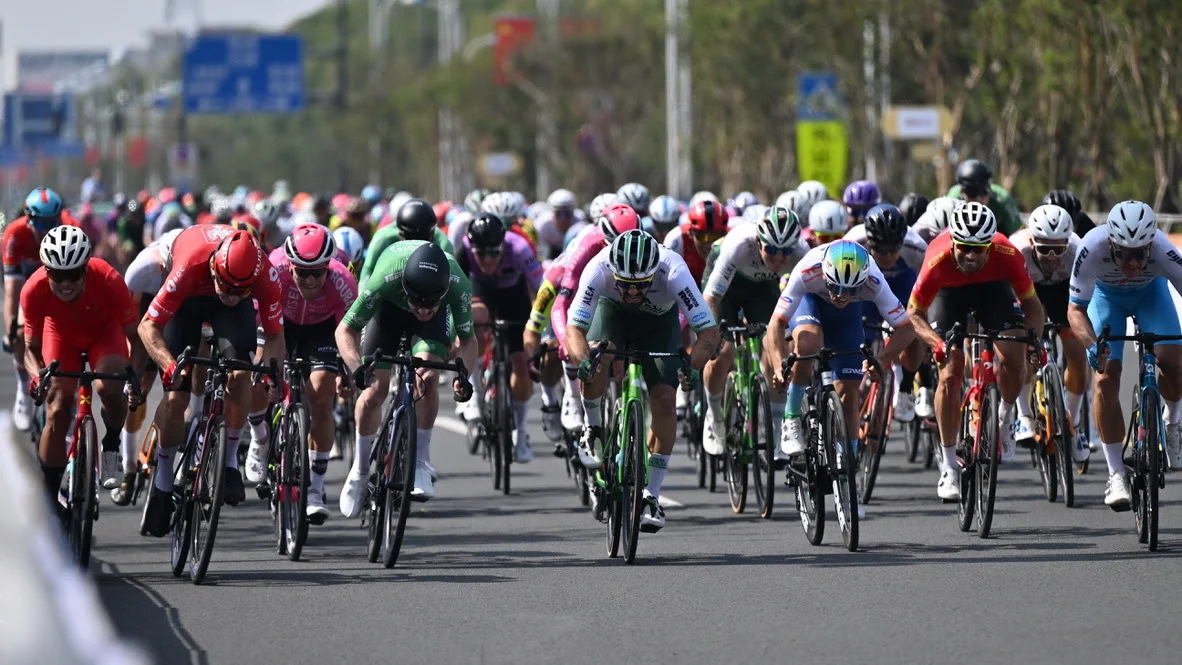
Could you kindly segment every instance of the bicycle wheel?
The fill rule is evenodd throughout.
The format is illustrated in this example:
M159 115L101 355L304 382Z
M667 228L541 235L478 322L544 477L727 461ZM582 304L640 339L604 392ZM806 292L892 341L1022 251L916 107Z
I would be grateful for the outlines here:
M1150 551L1156 551L1158 538L1158 494L1161 469L1161 420L1160 395L1155 391L1149 390L1144 396L1144 408L1140 413L1139 427L1144 433L1143 438L1134 446L1134 477L1132 482L1134 510L1139 542L1147 544Z
M863 506L870 501L886 445L890 422L890 405L893 398L892 383L881 384L876 382L871 389L871 401L863 406L863 449L857 459L859 501Z
M702 445L705 411L705 395L703 385L701 381L691 392L691 402L688 410L690 446L694 453L693 457L697 464L698 488L707 488L707 476L710 464L709 455L703 450Z
M793 463L793 469L790 473L791 482L794 486L797 509L804 532L809 543L815 546L822 544L825 530L825 521L824 492L821 487L821 471L818 452L810 445L802 463ZM804 476L794 475L798 473Z
M960 477L961 497L958 503L958 527L963 532L970 531L974 523L976 508L976 482L975 467L978 461L974 451L973 440L974 434L971 430L974 405L970 402L969 407L961 412L958 441L956 447L941 447L940 455L955 454L959 459L956 464Z
M1056 480L1066 507L1074 507L1074 460L1072 452L1074 445L1073 431L1066 410L1062 381L1058 372L1049 372L1046 382L1048 406L1054 424L1052 430L1055 449L1057 457Z
M510 494L511 488L510 475L510 469L514 456L512 435L516 426L512 409L508 367L503 365L498 368L496 387L499 415L497 434L497 443L501 450L500 458L501 462L501 489L504 495Z
M334 442L341 454L345 468L351 468L354 461L355 450L354 446L355 426L353 418L354 398L338 399L334 406L334 415L336 419L334 430Z
M388 483L385 464L381 462L388 457L390 433L393 416L393 404L391 401L383 413L382 424L372 446L370 457L370 473L367 480L363 521L367 528L366 552L368 561L372 563L377 562L382 547L386 500L385 495Z
M627 440L623 458L624 467L621 474L623 480L620 488L622 495L622 539L624 546L624 561L630 564L634 562L637 550L641 518L644 508L643 492L646 485L647 472L646 468L647 460L646 436L647 428L641 402L633 401L628 404L627 433Z
M756 375L753 382L751 397L752 415L748 424L753 445L752 477L760 510L760 516L765 519L770 518L773 512L775 483L775 455L779 442L775 440L770 400L769 388L765 376Z
M289 560L297 561L307 538L308 528L306 492L309 484L310 464L308 446L309 417L304 404L295 403L290 406L282 424L284 434L281 442L282 452L280 463L280 492L281 508L285 514L284 521L284 537Z
M737 514L745 510L748 487L747 463L742 459L745 453L742 436L746 426L743 421L746 416L746 407L738 393L735 380L736 375L733 371L727 379L724 395L724 452L722 456L724 475L727 485L728 495L733 512Z
M213 552L221 506L224 500L225 488L224 483L227 449L227 429L224 421L218 418L208 422L206 438L193 488L193 543L190 553L190 578L194 584L199 584L204 580Z
M998 426L998 414L1000 398L999 391L996 385L988 385L983 394L978 428L976 476L977 486L977 516L978 534L980 538L987 538L990 533L994 511L998 469L1001 452L1001 444Z
M602 490L602 501L606 503L605 511L607 518L606 522L607 530L607 554L611 558L618 556L622 533L622 523L624 516L622 497L619 495L622 490L617 481L618 477L619 439L616 435L619 417L613 419L603 450L603 464L599 472L604 481L605 486Z
M859 530L856 502L857 498L857 466L852 452L840 400L835 391L826 391L822 408L824 443L827 450L828 474L832 483L836 516L845 546L850 552L858 550Z
M386 476L390 479L385 494L385 521L382 554L383 565L388 569L394 566L399 555L409 514L417 460L417 444L416 431L411 425L414 421L414 408L406 408L396 416L396 422L389 446L391 453L387 459L378 462L386 467Z
M193 524L192 507L194 503L192 499L192 479L194 475L190 470L193 455L195 451L197 435L195 428L189 432L185 445L175 453L174 480L174 494L167 499L177 501L172 520L170 538L170 564L173 577L179 577L183 574L192 543ZM151 502L145 501L145 514Z
M139 449L136 472L131 501L131 505L137 505L138 500L152 478L152 473L155 467L155 459L156 449L159 444L159 430L153 422L150 424ZM146 535L145 531L140 535Z
M922 428L922 418L916 417L909 422L903 424L904 435L904 452L908 462L912 463L916 462L919 458Z
M1055 449L1054 432L1055 424L1046 382L1040 377L1030 395L1030 411L1035 414L1035 447L1031 452L1048 502L1056 501L1058 494L1058 482L1057 453ZM1039 395L1043 396L1043 403L1039 403Z
M933 420L924 419L920 427L921 429L922 440L924 443L924 469L931 469L935 466L936 462L937 447L939 444L936 425Z
M82 569L86 570L89 565L93 525L97 503L96 475L98 462L97 435L93 418L85 417L81 423L81 441L76 443L74 458L70 467L68 483L68 505L70 526L68 530L68 537L75 560Z

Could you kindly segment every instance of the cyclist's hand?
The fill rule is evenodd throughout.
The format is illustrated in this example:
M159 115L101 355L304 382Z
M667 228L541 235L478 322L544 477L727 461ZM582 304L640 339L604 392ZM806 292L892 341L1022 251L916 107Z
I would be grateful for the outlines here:
M946 343L944 340L940 340L937 346L933 350L933 357L936 363L941 366L946 365L948 358L948 351Z
M174 389L182 384L187 375L187 368L178 372L177 361L173 360L168 367L164 369L161 375L162 384L167 388Z
M457 375L454 379L452 384L454 400L458 403L463 403L469 401L473 395L473 388L470 382L464 377Z
M868 358L863 360L862 370L866 377L873 382L878 382L881 378L877 370L877 365L873 363L872 364Z
M528 364L528 374L531 382L536 383L540 382L541 378L541 372L536 363L531 360Z
M367 368L369 364L369 357L363 357L360 365L353 373L352 378L353 382L359 389L364 390L368 387L368 376Z
M691 369L688 375L682 370L679 369L678 376L681 387L684 391L692 391L698 384L700 380L700 372L695 369Z
M28 389L29 395L36 399L42 378L39 374L34 374L29 377L29 385Z
M13 341L11 337L5 334L2 341L2 348L3 352L8 353L12 353L12 349Z
M1102 373L1108 359L1110 353L1106 344L1102 350L1098 341L1092 344L1087 350L1087 356L1090 367L1095 371Z
M593 364L591 359L589 358L580 362L577 372L579 380L587 381L593 378L598 372L598 368L597 364Z
M345 375L338 374L336 378L336 389L337 395L343 399L346 399L352 396L353 392L351 383Z
M133 389L131 383L125 383L124 385L123 392L127 400L129 408L133 410L142 405L145 401L142 395Z
M268 395L268 400L270 404L277 404L281 402L288 391L289 387L286 380L275 382L271 380L269 376L265 376L263 383Z

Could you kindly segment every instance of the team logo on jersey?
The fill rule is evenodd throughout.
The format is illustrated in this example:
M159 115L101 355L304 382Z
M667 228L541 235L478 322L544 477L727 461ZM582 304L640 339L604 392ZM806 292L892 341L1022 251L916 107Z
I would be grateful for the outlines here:
M804 282L806 283L823 276L823 270L821 262L802 271L802 277Z
M993 248L1000 253L1006 255L1014 255L1015 249L1011 246L1004 244L994 243Z
M1167 253L1167 257L1173 262L1179 265L1182 265L1182 256L1180 256L1176 250L1169 250Z
M588 306L593 302L595 291L595 287L587 287L581 299L581 304Z
M1078 253L1074 264L1072 273L1073 277L1079 277L1082 265L1089 254L1089 250L1085 247L1081 247Z
M926 267L929 269L933 269L941 263L950 252L941 252L935 256L931 259L927 261Z
M693 309L699 305L691 287L688 287L678 292L678 295L685 305L687 309Z

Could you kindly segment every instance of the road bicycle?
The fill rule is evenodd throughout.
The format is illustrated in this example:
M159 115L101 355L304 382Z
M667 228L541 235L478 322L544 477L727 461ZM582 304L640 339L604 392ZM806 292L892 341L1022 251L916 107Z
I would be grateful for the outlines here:
M779 442L775 440L772 418L778 415L772 413L769 383L763 373L760 361L762 349L761 340L767 328L766 324L730 325L724 323L721 327L723 334L732 341L735 351L735 364L727 377L723 401L724 443L723 466L732 512L742 513L746 506L748 491L748 466L762 518L770 518L774 506L775 454Z

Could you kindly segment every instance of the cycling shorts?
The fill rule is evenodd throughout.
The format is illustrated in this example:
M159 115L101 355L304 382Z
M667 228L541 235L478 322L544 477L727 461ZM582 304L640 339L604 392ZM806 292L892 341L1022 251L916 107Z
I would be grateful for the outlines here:
M839 308L816 295L809 293L803 297L791 323L792 331L802 325L815 325L821 328L823 346L836 351L856 350L863 342L864 338L861 318L862 308L856 303L851 303L843 308ZM862 373L862 363L863 359L861 355L844 355L831 359L830 368L835 374L836 380L860 380Z
M373 356L379 351L386 354L393 354L397 352L397 346L404 332L410 336L412 356L427 352L441 359L447 358L454 335L447 308L440 308L432 318L425 322L420 321L411 313L391 303L386 303L366 325L362 330L361 343L362 356ZM391 363L380 363L376 366L380 369L389 369Z
M1025 330L1024 314L1009 284L1004 281L993 281L966 285L939 290L927 312L929 323L937 333L943 334L952 328L955 323L967 324L970 313L983 330L997 332L1009 330Z
M523 322L518 325L511 326L503 332L507 337L509 353L523 352L523 337L525 322L529 320L532 307L528 286L523 278L511 286L503 288L483 284L478 280L471 280L473 305L482 304L489 310L489 322L497 320L516 321Z
M1042 304L1048 320L1056 326L1068 326L1067 311L1069 299L1069 281L1065 280L1055 284L1035 284L1035 291ZM1061 336L1073 336L1069 328L1063 328L1059 331Z
M619 347L658 352L675 352L682 348L676 308L662 314L651 314L628 308L607 298L600 298L587 335L588 342L608 341ZM679 385L678 373L682 366L679 358L659 358L642 361L644 379L648 385L662 384L672 386Z
M737 274L720 301L717 316L718 320L724 320L736 325L740 323L740 311L748 323L766 323L770 321L781 294L777 281L754 282Z
M48 361L59 360L59 370L67 372L78 372L82 370L81 353L88 353L89 366L93 369L103 357L116 356L129 361L128 341L122 327L112 321L96 329L87 330L89 334L83 335L75 328L69 328L70 339L63 338L59 333L53 319L47 317L43 325L42 342L42 358Z
M887 284L900 303L909 303L910 295L918 276L915 270L902 264L890 275L885 277ZM873 326L881 326L883 320L874 302L862 302L862 316L865 324ZM879 333L865 328L865 340L872 340Z
M288 357L313 361L312 370L329 370L335 372L338 368L335 334L336 324L335 319L331 317L321 322L313 324L302 324L284 323L285 344Z
M1166 278L1157 277L1144 286L1133 289L1106 289L1103 284L1097 284L1092 300L1088 304L1087 311L1095 333L1099 336L1104 326L1109 326L1112 334L1124 334L1127 329L1127 317L1134 317L1141 332L1163 335L1182 335L1178 315ZM1110 360L1122 360L1124 343L1110 343ZM1177 345L1182 343L1177 341L1162 343Z
M191 348L193 353L197 353L200 345L202 323L209 323L213 330L215 337L227 339L233 347L236 359L252 361L256 347L256 336L255 311L252 299L246 298L233 307L225 306L217 296L196 296L186 299L178 309L175 316L165 325L163 335L171 354L176 357L187 348ZM189 391L187 383L180 390Z

